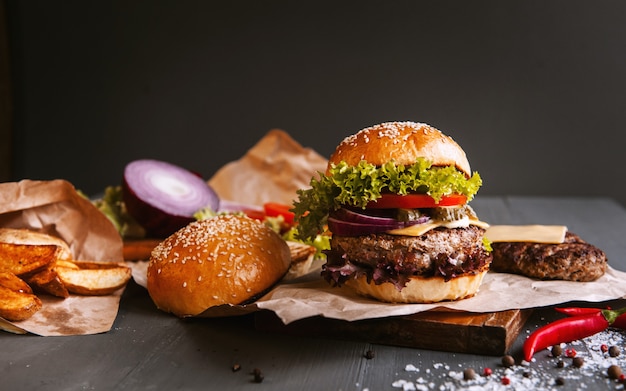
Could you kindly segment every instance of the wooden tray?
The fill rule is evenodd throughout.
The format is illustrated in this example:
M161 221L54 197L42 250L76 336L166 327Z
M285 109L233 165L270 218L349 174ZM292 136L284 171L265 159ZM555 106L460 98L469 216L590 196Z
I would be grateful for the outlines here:
M507 354L532 310L511 310L493 313L472 313L429 311L407 316L363 320L354 322L316 317L299 320L286 325L271 311L261 311L255 314L255 324L257 329L265 331L286 333L295 335L364 341L378 344L463 353L490 355L496 356Z

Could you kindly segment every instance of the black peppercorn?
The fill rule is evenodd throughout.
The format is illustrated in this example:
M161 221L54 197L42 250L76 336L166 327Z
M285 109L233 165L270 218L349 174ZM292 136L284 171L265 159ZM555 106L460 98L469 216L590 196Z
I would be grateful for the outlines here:
M555 380L556 385L564 385L565 383L565 382L564 378L560 377L557 377Z
M620 355L621 353L620 348L616 346L611 346L608 351L609 355L612 357L616 357Z
M551 353L553 357L559 357L562 353L562 349L560 345L554 345L551 350Z
M254 377L253 381L256 383L260 383L264 380L264 376L260 369L256 368L255 368L252 373Z
M562 360L558 360L556 364L556 367L559 368L563 368L565 365L563 361Z
M240 364L234 364L231 369L232 369L233 372L236 372L240 370L241 368Z
M515 365L515 359L510 355L506 355L502 357L502 365L507 368L512 366Z
M374 352L372 350L368 350L364 355L365 358L368 359L373 359L374 357Z

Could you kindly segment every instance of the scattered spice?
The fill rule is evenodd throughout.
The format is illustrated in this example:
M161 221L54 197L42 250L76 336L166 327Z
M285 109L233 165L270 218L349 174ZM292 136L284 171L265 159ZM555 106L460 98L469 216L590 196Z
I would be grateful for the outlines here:
M565 382L564 378L560 377L557 377L555 380L556 385L564 385L565 383Z
M373 351L371 350L367 350L365 354L364 355L365 358L368 359L373 359L375 355Z
M620 355L621 353L620 348L614 345L608 349L608 352L611 357L616 357Z
M568 358L572 358L576 357L577 353L578 352L574 349L566 349L566 355Z
M607 373L610 379L619 379L622 374L622 370L620 366L616 365L612 365L607 369Z
M515 365L515 359L510 355L506 355L504 356L503 356L501 361L503 366L508 368L514 365Z
M577 368L581 368L582 367L584 363L584 359L581 357L575 357L572 361L572 365Z
M558 360L556 364L556 367L559 368L564 368L565 365L563 361L562 360Z
M551 353L553 357L557 357L561 356L562 352L562 348L559 343L558 345L554 345L551 350Z
M241 370L241 365L236 363L237 364L233 364L232 368L231 368L233 372L237 372L237 371Z
M561 344L563 353L557 359L550 355L550 348L529 363L515 356L515 365L506 368L501 362L503 356L493 359L492 364L483 363L480 372L476 369L476 376L472 379L466 379L464 369L469 368L460 366L455 370L454 366L443 362L435 362L429 369L423 361L416 365L408 364L404 367L405 378L396 380L392 384L394 389L421 391L430 390L469 391L485 389L492 390L522 390L539 389L546 390L587 389L614 389L623 390L626 385L626 376L621 370L626 367L626 353L612 358L608 353L610 346L616 346L623 350L626 345L626 329L612 327L595 335L571 342L568 346ZM577 355L571 359L564 355L566 348L575 348ZM614 379L609 376L607 370L610 365L616 365ZM557 385L557 378L562 378L565 384ZM563 370L555 367L560 360ZM608 345L603 353L601 345Z
M260 383L264 380L264 376L260 369L256 368L255 367L252 373L254 377L253 381L256 383Z
M463 374L464 380L471 380L475 379L476 375L474 369L472 368L468 368L464 370Z

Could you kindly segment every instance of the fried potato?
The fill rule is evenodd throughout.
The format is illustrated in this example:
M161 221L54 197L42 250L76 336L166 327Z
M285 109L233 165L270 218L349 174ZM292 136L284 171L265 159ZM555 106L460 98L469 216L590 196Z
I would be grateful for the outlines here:
M18 276L45 268L48 265L58 259L59 253L61 251L59 246L52 244L37 245L19 244L0 242L0 272L10 272Z
M73 261L65 260L58 260L50 267L64 267L74 269L79 269L79 266L75 263Z
M56 271L54 265L32 274L26 275L23 277L27 284L31 286L35 291L52 295L58 297L65 298L69 297L69 292Z
M35 313L41 309L42 303L40 299L34 294L21 291L15 291L0 284L0 317L10 321L20 321L30 318Z
M0 242L6 243L19 244L38 245L51 244L56 245L60 248L57 259L61 259L68 260L72 259L72 254L69 245L62 239L58 237L43 233L27 229L13 228L0 228Z
M0 286L3 286L17 292L33 293L31 288L28 283L27 283L22 279L14 274L10 272L0 272Z
M55 267L57 274L69 292L82 295L106 295L111 294L126 285L130 279L132 275L131 269L123 264L106 262L96 262L72 261L80 268L76 269L62 266Z

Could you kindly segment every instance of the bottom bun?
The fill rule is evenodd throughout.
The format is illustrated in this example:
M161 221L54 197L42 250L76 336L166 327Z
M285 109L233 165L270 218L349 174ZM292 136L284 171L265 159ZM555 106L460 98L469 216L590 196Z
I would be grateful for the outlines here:
M149 294L158 308L181 317L196 316L211 307L225 304L236 305L251 301L263 294L287 273L291 261L289 247L281 237L262 223L244 216L232 215L221 215L210 219L194 222L181 229L163 241L153 250L147 272L147 286Z
M365 276L346 282L347 286L354 290L360 295L374 298L381 301L393 303L418 303L422 304L446 301L453 301L471 297L477 293L487 270L484 270L475 274L470 274L459 276L447 281L442 277L412 277L404 288L399 291L394 284L388 282L378 285L373 282L368 282Z

